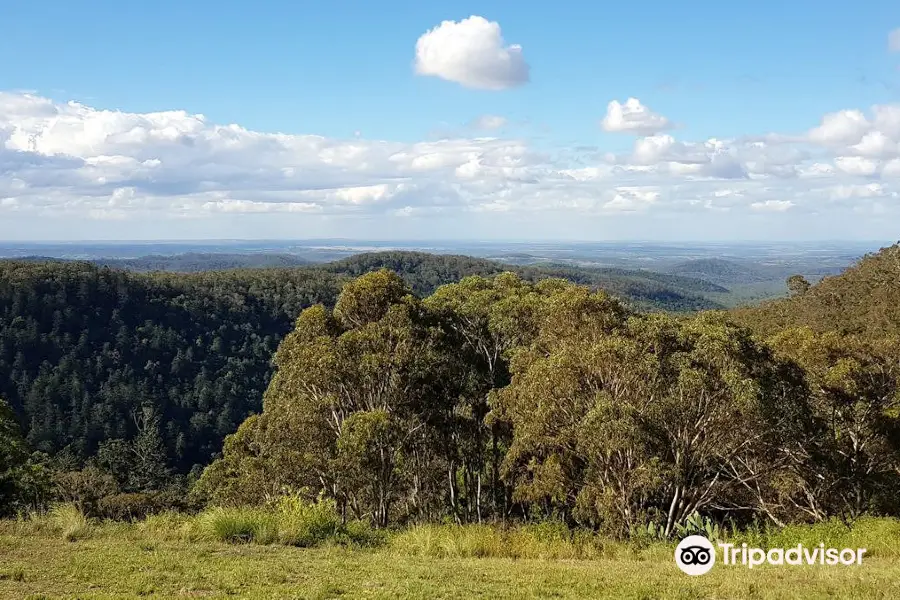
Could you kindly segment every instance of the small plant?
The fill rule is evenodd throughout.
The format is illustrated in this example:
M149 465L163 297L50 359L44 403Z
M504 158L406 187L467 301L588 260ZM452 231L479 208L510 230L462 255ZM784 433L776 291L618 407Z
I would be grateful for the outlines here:
M712 541L720 539L722 535L720 526L714 521L708 517L704 517L695 511L684 522L675 526L675 537L682 538L692 535L701 535Z
M704 517L695 511L682 523L676 524L671 537L682 538L692 535L701 535L710 540L722 539L723 535L721 526L708 517ZM661 541L666 539L665 528L661 525L652 521L644 527L635 527L630 534L631 539L638 543L643 543L655 541Z

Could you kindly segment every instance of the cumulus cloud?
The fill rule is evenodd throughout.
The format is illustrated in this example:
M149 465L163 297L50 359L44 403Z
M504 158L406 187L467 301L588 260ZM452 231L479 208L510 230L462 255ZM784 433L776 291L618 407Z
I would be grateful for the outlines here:
M824 115L820 125L810 130L807 135L808 141L818 144L830 146L851 146L859 153L871 155L880 155L897 151L897 143L900 138L900 105L880 105L872 107L870 117L858 109L838 111Z
M671 123L667 118L652 111L644 105L636 98L627 98L625 104L614 100L608 104L606 114L601 123L604 130L611 132L622 132L643 135L652 135L671 128Z
M899 210L900 156L895 155L900 138L900 105L877 106L866 112L849 110L822 118L826 135L771 135L758 138L683 140L662 132L638 137L631 150L618 155L591 148L539 149L527 140L496 137L463 137L408 143L353 137L349 139L257 132L234 124L220 125L201 115L179 111L132 113L97 109L79 103L60 103L34 95L0 93L0 233L11 218L29 216L44 223L115 222L116 232L147 223L171 223L173 219L248 219L267 224L308 223L317 218L344 223L350 218L391 220L454 219L536 216L539 222L568 216L577 223L650 214L692 214L691 223L712 213L740 221L739 214L766 213L768 219L788 219L795 214L860 208L859 214L873 214L872 203L878 200L882 220Z
M814 142L826 144L854 144L859 142L865 133L869 131L870 123L861 110L844 110L838 112L825 115L820 125L809 132L809 139Z
M444 21L421 36L416 44L415 70L419 75L434 76L472 88L488 90L503 90L523 85L529 81L529 67L524 58L521 46L516 44L507 45L502 36L500 24L475 15L457 22Z

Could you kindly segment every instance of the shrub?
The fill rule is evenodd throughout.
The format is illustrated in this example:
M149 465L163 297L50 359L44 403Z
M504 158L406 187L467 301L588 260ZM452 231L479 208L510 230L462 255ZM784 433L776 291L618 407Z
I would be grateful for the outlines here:
M386 540L386 535L383 530L374 529L369 523L364 521L355 520L349 522L344 525L343 530L337 541L342 544L363 547L374 547L383 545Z
M160 509L156 499L153 495L142 493L123 493L104 497L97 502L97 510L100 517L120 521L130 521L143 519Z
M77 507L79 511L87 515L95 516L98 503L102 497L118 494L118 486L112 476L95 467L90 466L78 471L55 472L54 481L60 499Z

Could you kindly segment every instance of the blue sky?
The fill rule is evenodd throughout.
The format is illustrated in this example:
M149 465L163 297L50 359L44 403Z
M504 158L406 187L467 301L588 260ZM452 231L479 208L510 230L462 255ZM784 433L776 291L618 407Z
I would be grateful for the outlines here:
M107 237L111 221L118 235L208 237L302 237L323 230L347 238L373 228L403 238L426 225L444 238L471 233L500 237L547 236L542 224L557 223L551 237L586 236L673 237L672 218L700 225L679 227L688 238L739 235L753 218L765 223L747 237L796 235L796 224L814 222L808 237L896 238L885 222L899 203L893 174L896 147L876 151L846 150L874 131L896 143L889 116L880 130L870 108L900 103L900 52L891 52L889 37L900 25L896 2L867 1L852 5L822 2L564 3L510 2L220 2L158 0L152 3L85 0L78 2L9 0L1 5L0 88L7 100L0 127L20 133L5 140L10 167L0 171L0 237ZM279 154L277 169L294 169L290 185L262 179L251 185L186 185L190 165L204 164L224 179L247 179L229 170L260 157L256 138L246 142L246 159L218 165L218 137L201 157L143 142L142 148L79 143L104 127L106 141L118 127L98 111L118 111L133 118L171 110L203 115L208 126L235 124L254 134L276 133L390 145L391 157L416 152L416 143L456 140L457 164L450 158L426 176L418 169L386 173L386 165L324 182L301 175L322 170L307 157ZM439 74L416 74L416 41L445 21L460 22L475 14L503 31L499 52L519 44L528 79L490 90ZM715 175L722 185L711 193L710 173L672 176L674 166L638 178L640 160L627 157L642 137L671 136L676 143L702 144L711 138L727 141L730 155L744 166L740 177ZM878 162L876 168L837 169L842 179L816 185L828 199L859 202L830 208L802 199L805 183L759 166L770 159L746 158L742 140L769 134L792 137L771 152L798 152L797 169L853 157ZM624 104L629 97L669 124L660 130L605 130L600 124L613 100ZM837 147L833 136L811 147L803 137L839 111L863 111L868 124ZM371 203L353 200L349 212L305 192L399 184L406 187L387 190ZM97 176L97 155L159 161L166 177L148 175L137 167ZM740 204L710 206L700 215L685 209L699 178L709 198L743 197L763 211L742 213ZM617 164L614 176L575 177L579 185L568 194L557 177L578 168L598 168L604 173ZM491 167L490 180L456 172L470 186L461 193L451 168L470 161ZM66 130L50 118L37 126L30 112L40 100L73 122ZM656 157L669 164L696 165L695 148L681 148L678 156ZM506 124L485 132L466 125L486 115L501 117ZM460 50L444 39L434 69L440 71ZM65 185L46 180L62 177L59 160L81 161ZM471 148L464 141L485 135L510 143ZM264 206L286 202L290 191L303 192L302 207ZM489 42L471 51L462 69L473 69ZM57 163L21 168L26 153ZM192 202L212 213L196 220L185 215ZM646 198L636 206L615 199L623 187L628 198ZM69 100L95 112L66 114ZM73 192L74 180L82 182L89 166L93 183ZM207 135L188 126L174 125L183 136ZM31 98L31 108L11 108L14 99ZM22 146L27 136L42 138L44 145ZM434 203L433 196L454 193L462 197ZM354 165L339 165L346 175Z

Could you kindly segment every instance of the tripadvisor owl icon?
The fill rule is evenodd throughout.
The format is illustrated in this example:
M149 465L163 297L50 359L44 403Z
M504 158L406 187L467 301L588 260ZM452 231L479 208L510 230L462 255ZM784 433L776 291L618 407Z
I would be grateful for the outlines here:
M706 573L714 566L716 557L714 547L710 541L705 537L698 535L692 535L683 539L676 548L674 556L676 564L682 571L689 575L701 575Z

